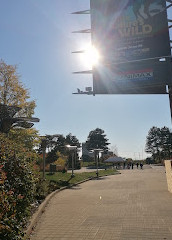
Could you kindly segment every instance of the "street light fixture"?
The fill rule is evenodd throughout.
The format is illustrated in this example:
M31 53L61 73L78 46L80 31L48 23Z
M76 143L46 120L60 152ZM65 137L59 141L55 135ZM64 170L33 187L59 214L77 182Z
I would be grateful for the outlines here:
M104 149L93 149L89 152L94 152L94 155L96 164L97 172L96 170L97 179L99 177L98 166L98 161L99 153L104 151L102 150Z
M76 161L76 152L77 146L66 145L66 148L70 151L72 152L72 172L71 177L74 177L74 157Z
M14 106L9 106L4 104L0 104L0 132L2 132L8 134L11 128L23 128L28 129L26 128L30 128L35 124L32 122L38 122L40 121L39 118L35 118L29 117L31 118L25 117L15 117L15 116L21 109L20 107Z

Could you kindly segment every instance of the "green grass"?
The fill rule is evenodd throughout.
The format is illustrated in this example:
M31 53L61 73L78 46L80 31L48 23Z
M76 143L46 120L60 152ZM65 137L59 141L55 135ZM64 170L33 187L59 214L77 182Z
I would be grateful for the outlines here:
M88 162L82 161L82 167L84 167L95 166L95 162Z
M96 166L95 162L88 162L82 161L81 166L84 167L96 167ZM112 166L112 163L109 163L99 162L98 166L99 164L99 167L108 167Z
M60 186L58 187L67 186L71 184L75 184L81 181L85 180L89 178L92 178L97 177L96 172L94 171L92 172L74 173L74 176L75 177L71 178L71 173L64 173L58 172L52 175L51 175L48 173L46 173L46 179L51 182L57 183ZM116 170L112 169L108 169L106 170L99 170L99 175L100 177L108 175L113 175L119 173Z

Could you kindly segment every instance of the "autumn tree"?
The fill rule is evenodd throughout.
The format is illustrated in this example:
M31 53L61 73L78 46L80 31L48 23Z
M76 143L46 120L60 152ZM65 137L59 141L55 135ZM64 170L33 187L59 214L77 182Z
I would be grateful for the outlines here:
M58 137L53 137L53 135L47 136L48 143L47 146L48 151L46 159L46 163L52 163L58 160L59 156L59 152L60 153L65 156L68 156L68 164L69 168L71 165L71 161L72 157L70 152L67 150L66 145L70 145L77 146L79 149L80 145L79 140L78 140L76 136L75 136L70 133L66 136L66 137L62 135L56 136ZM77 168L79 165L79 159L78 154L76 154L76 158L75 165Z
M3 60L0 60L0 104L9 106L13 106L21 108L14 116L15 117L26 117L31 118L34 113L35 105L36 107L35 101L31 101L28 89L26 89L23 85L20 80L20 76L17 72L17 66L15 65L10 65L6 64ZM20 127L20 128L16 130L14 129L10 131L9 136L12 139L23 144L25 148L27 146L30 150L33 149L38 142L38 132L34 129L24 129Z
M20 129L11 129L10 133L8 134L9 138L19 144L22 144L24 148L25 148L36 153L35 147L36 148L38 148L40 143L40 138L37 130L33 128L27 129L22 129L18 128Z
M37 193L36 189L36 185L39 180L33 168L34 163L37 161L38 157L34 149L39 140L38 133L35 129L24 129L24 125L18 125L18 129L11 129L11 127L15 127L10 122L9 129L3 133L2 128L0 134L0 197L1 201L0 208L0 239L4 239L8 240L15 239L23 239L23 227L25 226L27 217L31 208L31 206ZM30 96L28 91L19 80L20 76L18 75L16 66L8 65L2 60L0 62L0 95L1 113L0 124L7 123L11 118L20 117L20 118L25 117L30 118L34 112L35 105L35 101L29 101ZM13 111L15 108L21 110L17 112ZM8 109L6 112L2 110L3 108ZM13 112L10 118L9 111ZM9 106L16 106L14 107Z
M47 143L47 149L48 151L46 159L46 163L51 163L55 162L58 158L58 152L64 154L66 153L65 148L66 143L65 138L63 135L60 135L56 137L53 136L55 135L48 135L47 137L46 135ZM39 152L41 152L41 147L40 145Z
M26 89L23 85L20 80L20 76L17 72L17 66L15 65L10 65L6 64L3 60L0 60L0 104L4 104L10 106L16 106L21 107L22 110L18 113L19 115L23 116L30 117L33 115L35 106L35 101L29 101L30 98L28 89Z

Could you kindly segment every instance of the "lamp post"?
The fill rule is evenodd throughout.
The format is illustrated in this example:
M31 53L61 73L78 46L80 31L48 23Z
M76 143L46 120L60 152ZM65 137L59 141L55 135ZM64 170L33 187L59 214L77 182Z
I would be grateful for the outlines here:
M47 139L45 138L43 138L42 141L42 146L43 160L43 178L45 181L45 156L47 143Z
M96 164L97 172L96 170L97 179L99 177L98 166L99 153L104 151L102 150L104 149L93 149L89 152L94 152L94 156Z
M45 181L45 157L47 145L52 141L53 141L53 138L61 136L61 134L54 134L56 135L51 135L41 136L42 140L41 138L42 141L41 143L43 158L43 178Z
M72 152L72 172L71 177L74 177L74 157L76 160L76 152L77 146L66 145L66 148L70 151Z

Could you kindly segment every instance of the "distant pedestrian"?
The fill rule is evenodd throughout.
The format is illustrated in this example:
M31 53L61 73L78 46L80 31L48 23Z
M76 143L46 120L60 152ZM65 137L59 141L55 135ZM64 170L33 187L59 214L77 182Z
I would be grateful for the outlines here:
M140 163L140 168L143 169L143 165L144 164Z
M133 170L134 164L133 162L131 165Z
M123 165L123 169L125 169L125 167L126 163L124 161Z
M130 164L128 162L127 168L130 169Z
M137 166L137 170L138 169L139 163L137 161L137 165L136 163Z

